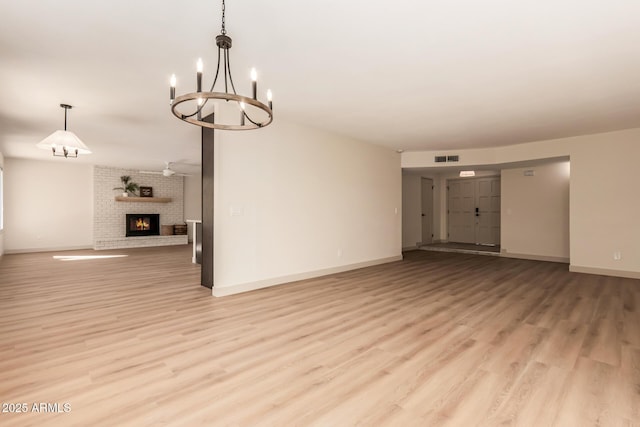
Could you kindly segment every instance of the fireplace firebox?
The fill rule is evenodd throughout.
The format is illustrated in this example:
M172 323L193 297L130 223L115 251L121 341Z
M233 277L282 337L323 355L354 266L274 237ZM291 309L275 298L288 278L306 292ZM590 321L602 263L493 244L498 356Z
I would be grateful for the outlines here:
M126 219L125 228L127 237L136 236L152 236L160 234L159 219L159 214L126 214Z

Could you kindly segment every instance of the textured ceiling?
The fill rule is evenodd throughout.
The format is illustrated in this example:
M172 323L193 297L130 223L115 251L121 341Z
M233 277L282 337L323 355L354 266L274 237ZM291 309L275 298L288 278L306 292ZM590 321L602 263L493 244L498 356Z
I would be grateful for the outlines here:
M407 150L436 150L488 147L640 126L640 2L619 0L511 1L337 1L305 2L289 0L227 0L227 29L235 44L231 50L234 79L240 92L249 93L248 71L252 65L259 70L261 88L273 88L275 118L304 123L372 143ZM199 128L177 120L169 113L168 80L172 72L178 76L178 93L194 90L196 60L200 56L205 60L205 86L211 82L215 62L214 39L220 28L220 2L197 0L185 3L160 1L0 0L0 94L0 149L7 157L52 158L34 145L63 124L62 102L75 105L69 116L69 126L95 153L78 161L115 166L162 169L164 160L199 163Z

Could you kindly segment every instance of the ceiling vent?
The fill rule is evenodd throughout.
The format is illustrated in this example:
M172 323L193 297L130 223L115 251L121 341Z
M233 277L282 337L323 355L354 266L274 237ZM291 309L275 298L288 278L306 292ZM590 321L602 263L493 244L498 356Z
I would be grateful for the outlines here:
M458 162L459 160L459 155L448 155L446 156L443 155L439 156L435 156L434 161L435 163L452 162Z

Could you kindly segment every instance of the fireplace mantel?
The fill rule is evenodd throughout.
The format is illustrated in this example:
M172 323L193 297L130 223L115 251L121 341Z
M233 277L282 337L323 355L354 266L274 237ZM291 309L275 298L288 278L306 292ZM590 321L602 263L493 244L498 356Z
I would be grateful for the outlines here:
M159 203L168 203L172 201L172 198L160 197L139 197L131 196L127 197L117 196L115 198L116 201L125 202L136 202Z

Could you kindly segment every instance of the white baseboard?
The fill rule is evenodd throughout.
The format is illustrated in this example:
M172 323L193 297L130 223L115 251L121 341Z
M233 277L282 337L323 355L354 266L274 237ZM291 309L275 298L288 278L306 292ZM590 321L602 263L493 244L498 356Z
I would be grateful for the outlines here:
M44 252L65 251L80 250L93 250L92 246L68 246L66 247L54 247L38 248L16 249L6 249L4 253L8 254L35 253Z
M569 271L573 272L590 274L620 277L635 279L640 279L640 272L622 270L618 270L602 268L586 267L570 265L569 267Z
M314 278L328 275L358 269L373 266L403 260L402 255L368 261L346 265L324 269L290 275L250 282L224 287L213 287L212 292L213 296L220 297L246 292L263 288L273 286Z
M510 258L523 259L530 260L551 262L564 263L569 264L570 260L569 258L552 256L537 255L525 254L512 253L501 251L500 256Z

